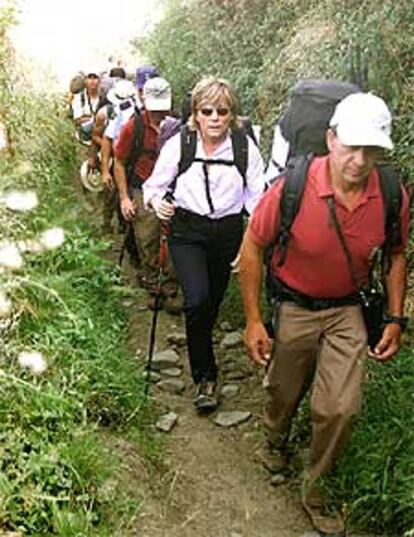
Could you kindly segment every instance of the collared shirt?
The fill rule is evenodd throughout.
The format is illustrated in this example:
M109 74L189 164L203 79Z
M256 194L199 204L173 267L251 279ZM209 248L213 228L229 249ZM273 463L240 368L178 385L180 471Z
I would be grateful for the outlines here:
M335 195L331 185L329 166L329 157L320 157L314 159L310 167L299 211L292 225L285 263L280 267L276 266L281 254L276 248L272 260L272 272L288 286L306 295L318 298L348 296L356 291L347 261L336 232L331 220L326 197L334 196L337 215L359 279L364 282L367 278L372 257L385 240L385 231L384 204L377 170L373 170L368 177L366 188L362 191L355 207L351 210L347 209ZM279 231L279 221L280 217L279 204L285 179L279 179L263 196L250 220L249 231L253 239L259 246L264 247L273 244ZM401 253L407 244L409 219L408 196L403 188L401 219L402 246L393 249L392 254Z
M240 213L244 207L250 214L264 191L263 162L258 149L252 140L248 136L248 164L246 172L246 187L244 188L243 180L235 165L212 164L208 166L208 176L210 203L206 194L206 180L202 162L193 162L187 171L178 177L174 193L175 205L179 207L200 215L215 219L230 215ZM166 142L161 152L151 176L144 185L144 201L147 205L152 198L162 198L177 175L181 152L180 133ZM205 159L221 159L234 162L233 150L230 134L213 153L207 157L199 133L197 137L196 158Z
M141 116L143 121L143 147L134 167L134 173L141 181L145 181L150 176L155 164L157 158L157 154L159 131L155 126L150 123L149 119L148 112L144 111ZM135 122L135 118L133 115L124 126L121 131L114 147L114 156L122 160L127 161L131 154L134 146Z
M74 95L72 103L73 117L74 120L78 119L84 115L93 115L96 113L100 98L98 94L96 97L91 98L88 94L86 89Z

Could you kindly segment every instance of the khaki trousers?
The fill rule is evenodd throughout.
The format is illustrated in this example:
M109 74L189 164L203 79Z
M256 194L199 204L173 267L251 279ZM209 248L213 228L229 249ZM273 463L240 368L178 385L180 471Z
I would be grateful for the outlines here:
M151 294L156 293L157 282L157 278L159 271L161 224L154 212L144 208L143 195L141 189L134 189L134 194L135 216L133 222L134 232L139 254L141 258L140 277L143 287ZM164 270L164 274L162 282L162 290L165 296L175 296L178 290L178 285L175 273L168 250Z
M363 363L366 353L367 336L359 306L347 306L318 311L312 311L302 308L291 302L284 302L280 305L279 324L272 356L264 381L267 397L264 413L264 419L269 442L279 448L283 447L288 438L292 418L303 396L312 384L310 404L311 409L312 435L310 454L309 477L312 483L320 476L328 472L350 437L352 421L361 408Z

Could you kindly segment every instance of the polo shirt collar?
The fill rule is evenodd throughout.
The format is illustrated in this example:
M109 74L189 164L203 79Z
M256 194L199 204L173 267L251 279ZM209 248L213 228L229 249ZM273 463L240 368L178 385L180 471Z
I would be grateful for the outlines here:
M311 163L310 174L315 178L319 178L315 183L318 196L322 198L323 197L333 196L334 192L331 184L329 162L329 156L324 156L326 157L317 158ZM381 195L380 189L379 178L377 169L375 168L369 174L366 187L361 194L360 204L366 201L370 198L375 198Z

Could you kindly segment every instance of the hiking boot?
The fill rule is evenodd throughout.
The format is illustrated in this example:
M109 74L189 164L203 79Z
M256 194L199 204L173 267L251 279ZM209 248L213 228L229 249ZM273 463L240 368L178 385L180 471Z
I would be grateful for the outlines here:
M321 537L346 537L345 524L343 518L337 510L328 507L322 494L315 486L308 488L306 483L303 484L301 495L302 505L310 520L315 530L318 531Z
M271 443L267 443L255 452L255 456L258 461L263 465L266 470L273 474L277 474L281 472L286 468L288 464L287 457L286 453L282 450L278 449L270 444Z
M195 407L198 413L203 413L211 412L216 409L218 405L218 401L215 395L216 383L211 381L203 381L197 385L196 395L193 401Z
M167 295L164 300L163 306L166 312L173 315L178 315L182 313L183 309L183 304L182 300L179 296L175 295Z

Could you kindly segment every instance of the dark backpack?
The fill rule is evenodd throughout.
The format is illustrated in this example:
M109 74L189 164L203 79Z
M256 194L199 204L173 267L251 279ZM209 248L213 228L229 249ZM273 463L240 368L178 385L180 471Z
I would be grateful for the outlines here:
M298 82L291 92L289 104L283 113L279 123L282 135L290 143L289 157L300 154L305 155L309 153L316 155L325 155L328 151L325 139L328 126L336 106L343 98L353 93L360 92L360 88L352 83L332 80L304 80Z
M276 241L271 248L271 253L269 257L268 270L270 274L270 262L275 245L279 250L281 255L278 266L282 266L285 262L290 235L290 231L296 216L299 212L309 168L314 155L299 155L289 160L280 202L280 229ZM385 221L385 241L382 248L383 254L383 260L386 266L389 262L391 249L401 244L402 240L400 226L400 212L402 200L401 183L397 172L392 166L383 164L377 165L384 205Z

